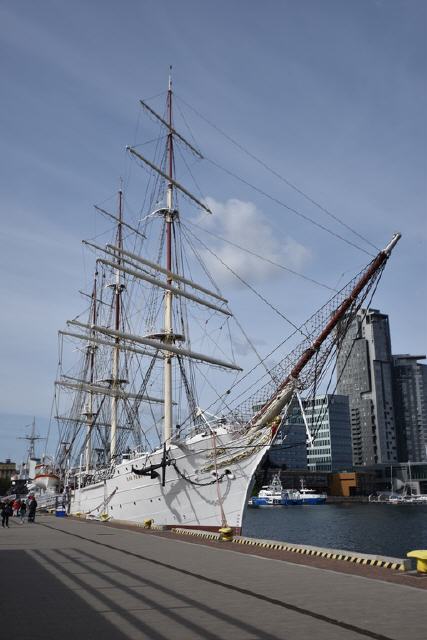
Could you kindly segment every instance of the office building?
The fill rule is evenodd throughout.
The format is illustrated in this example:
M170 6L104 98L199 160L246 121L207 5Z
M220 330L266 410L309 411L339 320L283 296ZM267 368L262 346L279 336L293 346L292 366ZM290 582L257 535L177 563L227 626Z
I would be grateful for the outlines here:
M352 448L349 403L348 397L340 395L328 395L315 396L314 402L309 400L304 402L304 409L309 429L313 439L312 446L308 445L307 450L307 466L310 471L323 471L334 472L352 469Z
M275 441L269 452L270 465L293 470L300 470L307 469L307 455L306 430L301 415L298 402L294 399L288 412L281 424Z
M280 451L281 461L289 469L307 469L313 472L317 471L326 472L345 470L352 468L351 430L350 426L349 405L347 396L327 395L317 395L314 399L303 400L304 411L309 430L313 438L312 445L306 443L306 428L299 404L294 402L291 409L282 425L283 441L283 447Z

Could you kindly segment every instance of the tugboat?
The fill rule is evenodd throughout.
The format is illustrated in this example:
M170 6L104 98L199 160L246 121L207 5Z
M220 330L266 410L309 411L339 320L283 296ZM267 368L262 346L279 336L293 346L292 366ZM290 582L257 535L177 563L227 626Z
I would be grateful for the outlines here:
M252 497L249 501L248 506L255 507L280 506L295 505L303 504L299 491L290 489L284 490L281 483L279 475L276 474L269 485L264 485L259 492L257 497Z

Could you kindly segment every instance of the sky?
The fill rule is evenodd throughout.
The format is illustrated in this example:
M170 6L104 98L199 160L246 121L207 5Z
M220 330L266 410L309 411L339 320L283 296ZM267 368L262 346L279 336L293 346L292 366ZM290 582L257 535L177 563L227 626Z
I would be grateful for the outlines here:
M231 138L380 249L396 230L403 236L384 273L373 305L390 315L393 353L427 353L426 239L427 165L427 4L422 0L300 0L230 1L114 0L17 0L13 3L0 0L0 69L2 84L0 107L0 198L1 234L0 459L25 457L24 436L34 415L40 435L47 435L57 363L57 331L83 306L78 291L86 287L92 271L80 241L102 231L92 205L112 202L121 176L136 178L124 146L148 141L150 130L137 103L140 97L162 112L170 64L180 125L185 136L192 135L209 160L197 166L197 186L215 211L210 220L191 208L189 220L332 287L341 285L368 262L373 248L229 142ZM256 288L264 285L268 296L293 322L300 322L325 301L329 291L316 287L211 238L215 251ZM278 337L285 329L276 316L267 330L250 299L217 265L211 265L228 297L235 299L233 310L245 319L247 332L260 350L267 349L269 333ZM300 218L285 207L293 208L348 240L350 244ZM243 178L245 182L234 180L219 165ZM134 216L139 204L135 196L129 214ZM193 189L188 173L181 180Z

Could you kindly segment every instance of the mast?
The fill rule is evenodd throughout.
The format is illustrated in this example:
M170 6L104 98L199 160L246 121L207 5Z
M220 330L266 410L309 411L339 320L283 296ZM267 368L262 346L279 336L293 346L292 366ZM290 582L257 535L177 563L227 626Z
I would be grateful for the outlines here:
M115 281L114 287L115 315L114 327L116 332L120 330L121 304L121 297L122 287L120 281L120 267L121 261L120 252L118 252L116 260ZM112 461L116 455L117 445L117 425L118 393L113 393L111 400L111 422L110 445L110 457ZM111 387L113 391L118 391L118 387L120 383L119 377L120 355L120 338L116 335L112 356L112 374ZM122 249L122 190L120 189L118 194L119 196L119 205L117 235L117 244L121 252Z
M169 78L167 103L169 131L167 141L168 177L169 178L167 190L167 206L165 214L166 232L166 270L172 272L172 233L173 211L173 144L172 121L172 79L170 73ZM172 353L165 349L164 356L164 444L169 443L172 435ZM166 345L173 342L172 313L172 292L166 289L164 301L164 341ZM172 282L171 276L167 276L167 284L170 286Z
M92 457L92 432L94 419L93 404L93 392L90 390L87 405L85 408L84 417L85 415L87 423L86 446L85 455L86 473L90 472ZM89 350L90 358L89 366L90 368L90 385L92 385L94 381L95 355L96 346L92 341L87 348ZM97 299L97 290L96 286L97 276L97 271L95 271L92 298L93 302L92 313L92 320L93 324L96 324L97 312L97 307L96 303ZM92 331L92 337L94 337L94 332Z
M45 439L40 436L36 434L36 430L35 417L33 417L32 425L26 425L32 427L30 435L28 435L21 437L16 438L19 439L23 439L29 441L29 446L27 456L27 467L30 459L35 459L35 441Z

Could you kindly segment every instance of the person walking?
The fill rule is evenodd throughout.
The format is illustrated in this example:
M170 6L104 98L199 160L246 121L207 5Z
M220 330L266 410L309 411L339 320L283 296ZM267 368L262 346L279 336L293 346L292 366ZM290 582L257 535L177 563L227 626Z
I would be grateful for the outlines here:
M28 512L28 522L30 522L34 523L35 521L35 517L37 505L37 501L33 495L30 500Z
M17 516L16 517L19 515L20 505L21 507L21 502L19 498L18 498L13 501L12 509L13 507L13 516Z
M25 514L26 516L27 506L25 500L22 500L21 503L19 512L21 524L24 524Z
M9 503L10 502L6 502L1 505L2 506L0 514L2 519L2 526L4 529L5 525L8 529L9 527L9 523L8 525L10 515L14 514L12 508Z

